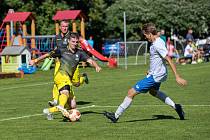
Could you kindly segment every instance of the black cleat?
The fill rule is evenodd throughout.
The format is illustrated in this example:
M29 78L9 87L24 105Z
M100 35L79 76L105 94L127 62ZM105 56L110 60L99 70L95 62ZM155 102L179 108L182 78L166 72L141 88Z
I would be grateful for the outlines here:
M184 116L185 114L183 110L181 105L179 104L175 104L176 109L175 109L180 118L180 120L184 120Z
M84 81L87 85L89 82L89 81L88 77L86 73L83 73L82 76L84 77Z
M119 118L115 118L115 113L106 112L105 110L104 115L105 116L109 119L114 123L116 123L117 122Z

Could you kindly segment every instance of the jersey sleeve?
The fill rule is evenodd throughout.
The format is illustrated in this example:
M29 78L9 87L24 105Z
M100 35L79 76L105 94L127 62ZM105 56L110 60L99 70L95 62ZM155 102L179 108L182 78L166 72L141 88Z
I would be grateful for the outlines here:
M87 59L91 58L83 51L81 50L79 51L80 55L80 61L87 61Z
M161 56L161 57L165 58L168 53L168 51L166 47L165 46L165 42L163 40L159 39L160 40L156 42L155 46L157 51Z

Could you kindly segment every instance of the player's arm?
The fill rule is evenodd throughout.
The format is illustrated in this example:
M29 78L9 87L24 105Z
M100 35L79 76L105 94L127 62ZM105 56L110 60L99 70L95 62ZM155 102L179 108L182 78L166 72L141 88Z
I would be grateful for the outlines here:
M46 53L48 54L45 54L41 56L40 57L30 61L29 63L30 65L34 65L38 63L42 60L50 56L50 54Z
M88 58L87 61L91 66L95 67L96 72L100 72L101 70L101 68L95 61L90 58Z
M170 66L175 76L176 80L176 81L179 85L183 86L187 85L187 81L182 78L181 77L178 73L176 69L176 67L169 56L166 55L165 58L168 62L168 63Z
M32 65L39 63L39 62L48 57L53 57L53 58L62 56L61 55L60 50L56 48L56 49L52 51L41 56L40 57L30 61L29 64Z
M81 55L80 61L84 61L88 62L91 66L95 67L96 72L100 72L101 71L101 67L92 59L86 54L88 53L84 53L86 52L80 50L79 53L80 51L80 57Z

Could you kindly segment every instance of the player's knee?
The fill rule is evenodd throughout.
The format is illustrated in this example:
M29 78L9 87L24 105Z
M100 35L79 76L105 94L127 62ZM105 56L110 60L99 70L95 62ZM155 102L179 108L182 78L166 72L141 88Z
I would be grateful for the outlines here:
M156 96L157 92L155 89L151 89L149 92L152 96Z
M60 91L60 94L64 94L68 96L69 96L69 91L67 90L64 90Z
M74 97L71 101L71 109L75 109L76 107L76 101Z
M136 95L136 91L132 88L128 90L128 95L127 96L133 99Z
M68 96L70 91L70 86L68 85L66 85L60 89L59 92L62 94L64 94Z

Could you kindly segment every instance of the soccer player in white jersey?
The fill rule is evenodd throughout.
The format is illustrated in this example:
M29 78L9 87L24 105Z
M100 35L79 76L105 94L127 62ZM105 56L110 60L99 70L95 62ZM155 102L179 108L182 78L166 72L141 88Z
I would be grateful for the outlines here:
M166 81L167 77L167 70L166 61L167 61L171 68L175 76L176 80L176 81L179 85L183 86L187 85L187 81L181 78L176 69L176 68L171 59L167 54L168 53L163 40L157 35L157 31L155 25L151 23L148 23L143 26L143 33L146 39L150 42L151 42L150 51L150 65L149 69L148 74L145 78L137 82L132 88L128 90L128 93L123 102L120 104L115 113L109 112L104 111L104 115L114 123L116 123L125 110L131 105L132 101L136 95L143 93L149 92L150 94L164 102L166 104L170 106L176 111L179 116L180 120L184 120L184 112L181 105L179 104L175 104L166 94L159 90L160 86L162 82Z

